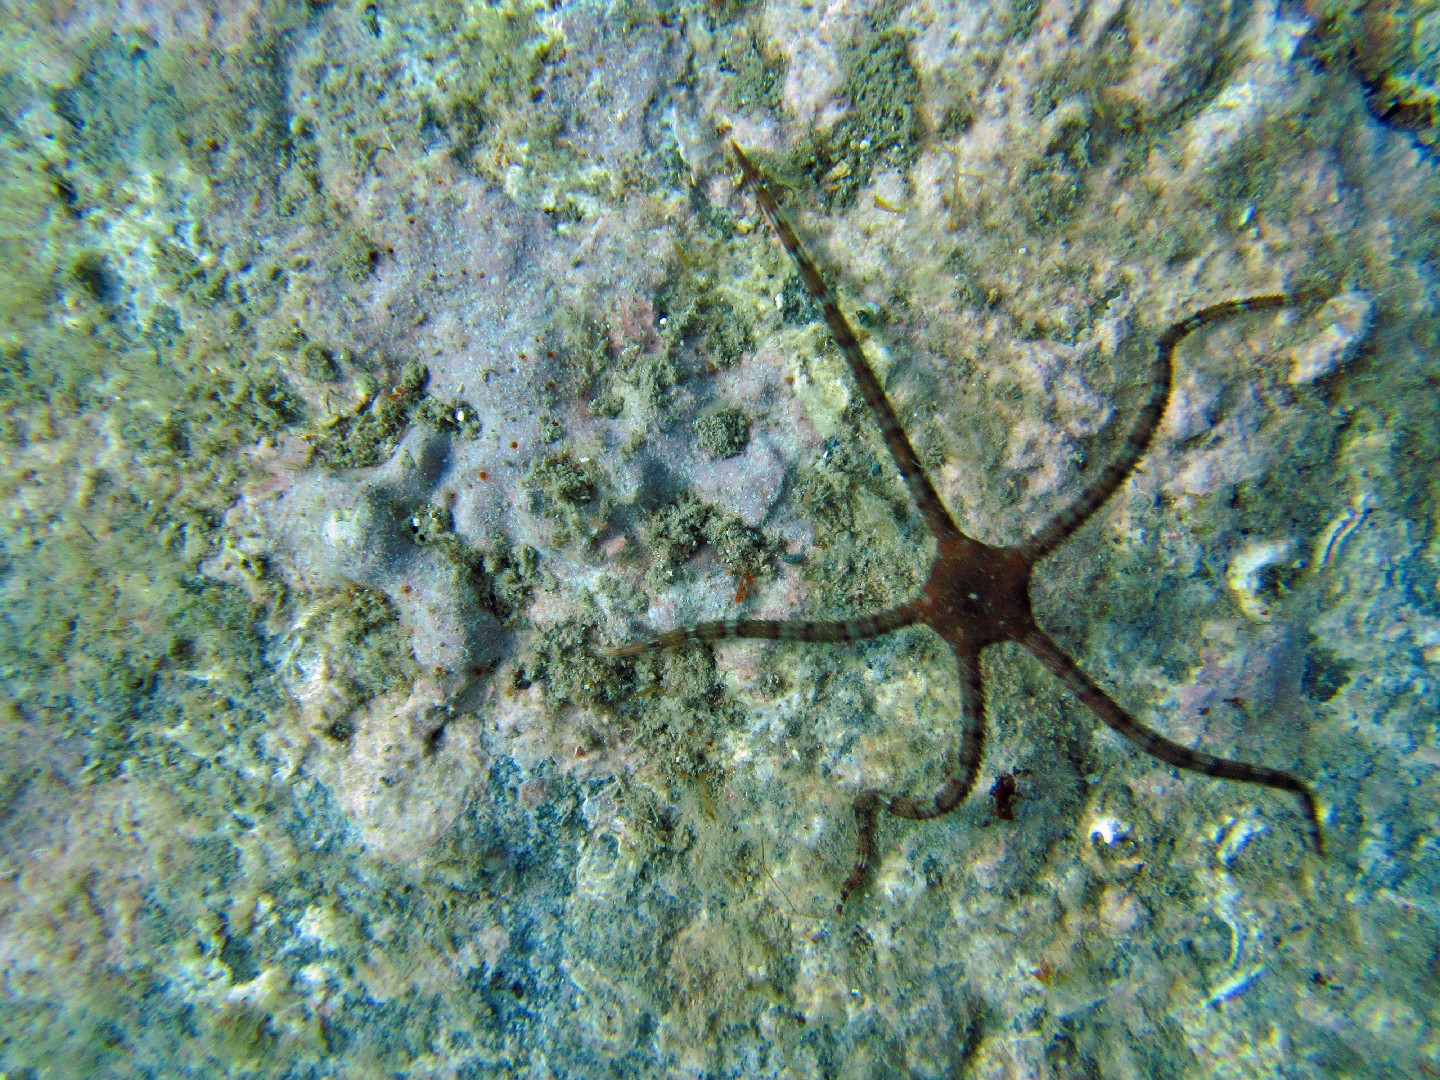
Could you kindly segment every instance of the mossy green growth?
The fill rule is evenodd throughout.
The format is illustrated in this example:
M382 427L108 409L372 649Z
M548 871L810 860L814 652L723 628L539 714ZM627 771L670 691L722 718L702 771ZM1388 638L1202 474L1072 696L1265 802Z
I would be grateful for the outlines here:
M723 685L717 673L712 649L695 647L649 654L636 662L636 671L646 693L622 713L626 738L644 753L641 769L654 768L665 775L695 776L711 770L714 747L719 734L735 722L736 710L725 698Z
M333 257L336 271L353 283L360 283L372 275L379 260L379 246L362 231L351 227L344 229Z
M442 554L473 593L481 608L508 623L515 624L532 600L534 589L546 583L546 576L540 569L538 552L529 545L514 546L505 534L498 534L480 551L470 548L455 532L450 502L434 502L414 511L404 512L409 521L413 538L417 544L434 548Z
M753 334L750 326L739 315L734 305L718 290L714 276L697 268L694 259L682 259L681 267L672 274L655 298L656 315L661 322L661 336L668 353L672 354L683 344L691 344L712 370L729 367L753 346Z
M570 448L564 447L544 454L533 462L527 475L527 483L537 511L558 526L550 539L560 547L576 538L590 538L598 532L610 515L610 501L606 495L603 474L590 458L576 455Z
M171 474L135 464L164 454L135 448L114 471L94 469L72 481L81 494L50 507L43 527L21 515L0 536L0 564L26 566L26 588L0 600L0 664L21 681L28 721L73 735L85 758L83 776L93 781L140 769L166 741L163 730L176 720L160 714L156 697L183 695L200 686L190 674L199 671L242 673L260 665L255 613L238 589L196 576L194 563L208 551L206 520L171 491ZM217 707L212 691L202 690L191 722L201 728Z
M1081 200L1084 180L1091 163L1089 147L1090 131L1089 118L1078 112L1056 126L1041 156L1026 167L1017 205L1021 219L1034 231L1045 232L1064 224Z
M731 515L703 503L692 494L686 493L673 502L652 512L640 527L641 539L652 560L646 574L646 585L657 591L673 582L677 569L706 543L712 545L723 564L737 578L756 578L766 573L774 553L773 546L762 533Z
M764 110L773 114L781 109L781 95L788 65L785 57L776 50L767 50L761 37L749 26L733 25L722 31L726 38L720 46L720 68L731 75L725 83L724 98L726 105L734 111Z
M210 306L225 300L239 298L229 294L229 274L223 266L206 267L195 255L177 243L157 238L151 245L152 257L158 276L184 300L198 306Z
M592 503L598 496L598 471L588 460L578 459L567 449L543 455L531 466L528 479L556 506L579 508Z
M568 395L588 398L590 411L596 415L612 418L619 416L624 409L624 398L614 387L612 377L613 355L604 326L591 305L586 303L575 303L561 308L548 330L552 342L557 376L553 399L557 401L562 390Z
M813 137L808 170L820 187L827 208L849 207L877 168L908 169L917 157L920 132L916 109L921 89L919 77L910 59L905 35L884 23L877 12L873 21L847 48L844 63L844 78L838 94L849 106L843 117L830 129Z
M101 187L128 174L138 162L161 176L179 160L196 173L211 179L234 180L275 190L292 156L287 119L289 107L280 39L286 28L272 24L269 37L260 37L243 49L169 49L143 33L114 33L96 38L82 56L75 81L53 92L52 105L64 124L58 134L73 160L85 162L87 175L98 177ZM104 197L82 184L75 187L78 204L87 205Z
M768 571L774 552L773 544L757 529L752 528L736 517L712 509L705 528L705 540L715 548L722 563L737 579L758 578Z
M735 456L743 452L749 441L750 421L743 411L736 407L725 407L708 414L696 420L694 425L696 436L702 447L711 457L723 459Z
M641 525L641 538L651 557L651 565L647 575L647 584L652 588L662 588L673 580L675 569L698 550L704 540L705 528L710 516L710 508L692 494L687 493L673 502L652 512Z
M829 451L823 461L803 471L794 489L804 514L815 522L816 543L803 571L834 611L874 609L902 602L912 595L933 553L902 489L892 483L885 472L874 467L874 452L884 453L883 448L856 442L843 442Z
M624 412L627 403L631 405L635 418L644 423L667 427L670 421L666 407L671 399L672 392L681 380L680 372L668 350L648 351L634 344L620 351L594 404L601 410L614 410L613 415L618 416Z
M562 124L557 111L536 101L540 75L555 43L536 24L533 5L505 0L497 4L468 5L448 0L431 3L429 15L438 39L445 40L451 51L449 76L440 84L443 88L429 112L439 117L450 137L455 157L467 168L503 181L507 166L545 152Z
M699 348L712 366L718 368L727 367L740 359L753 346L754 336L748 323L742 319L734 306L725 297L709 296L698 306L689 328L700 336Z
M353 468L374 466L386 460L392 455L423 396L429 373L423 364L415 363L406 367L390 387L378 386L354 413L334 418L315 444L314 459L316 464L332 468ZM372 383L368 381L361 389L369 391Z
M270 361L243 362L235 368L203 372L186 391L186 401L166 423L149 434L137 433L137 437L149 443L159 436L178 448L187 448L207 457L231 447L240 431L269 435L299 424L306 418L303 401L291 390L282 368Z
M598 643L599 612L588 599L572 617L535 631L516 676L521 685L539 683L547 708L556 709L575 704L619 719L619 737L636 748L633 758L637 770L668 776L692 776L706 771L718 733L734 721L734 710L725 699L711 649L693 648L663 652L632 659L605 656Z
M540 569L539 553L533 546L522 544L517 546L502 534L496 538L482 555L482 567L490 582L490 608L499 617L508 622L514 622L532 602L534 591L546 583L547 577Z
M796 272L790 272L786 276L781 288L780 301L780 315L782 323L786 325L802 325L816 321L823 317L823 309L806 287Z
M581 605L581 610L560 622L537 629L529 642L517 677L522 684L539 683L546 705L553 709L570 703L609 712L634 691L634 670L632 662L603 655L596 643L599 614L591 603Z
M463 399L444 399L433 396L425 396L416 404L413 418L437 431L448 432L463 440L477 439L483 427L477 410Z
M307 342L297 351L297 360L301 372L305 377L319 381L327 382L332 381L339 376L340 370L335 352L330 349L313 342Z
M403 627L393 604L382 592L351 585L307 609L305 623L292 633L285 649L296 658L311 650L319 651L336 672L343 672L352 699L356 704L402 690L412 685L419 672L410 647L409 632ZM348 742L356 728L347 710L332 715L321 734L336 742Z
M414 363L407 366L388 388L366 372L355 379L355 396L361 403L353 413L333 418L315 444L314 459L317 464L333 468L354 468L378 465L390 457L412 421L425 424L438 431L450 433L461 439L477 438L482 427L477 410L465 401L438 398L424 394L429 372L422 364Z

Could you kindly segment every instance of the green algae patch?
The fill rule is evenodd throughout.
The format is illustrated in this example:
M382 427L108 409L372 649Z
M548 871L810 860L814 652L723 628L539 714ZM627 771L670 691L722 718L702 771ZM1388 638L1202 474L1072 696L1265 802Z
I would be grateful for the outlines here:
M304 621L287 636L283 652L294 662L320 657L335 669L344 673L341 697L354 707L388 694L397 694L413 684L419 672L411 651L408 631L403 627L393 603L381 591L350 585L306 608ZM321 734L336 743L347 743L356 732L355 708L327 710Z
M715 743L721 733L737 721L736 707L727 700L716 667L713 651L707 648L688 648L652 654L636 663L637 675L644 685L640 706L625 710L623 717L627 739L646 753L645 767L657 769L662 775L696 776L712 770Z
M0 389L6 481L37 492L0 538L0 564L40 575L0 616L0 656L6 669L26 672L27 720L47 740L64 738L83 757L85 779L96 786L119 776L186 785L198 770L193 755L214 756L257 726L246 710L275 711L281 700L266 670L261 624L284 596L259 554L236 555L241 587L204 578L200 567L216 550L223 517L255 470L242 449L264 461L287 434L300 431L310 413L288 362L257 346L256 328L278 291L258 274L246 279L245 310L234 263L210 248L204 219L212 192L201 179L214 152L188 142L189 126L216 119L182 118L184 101L165 75L199 79L214 56L184 66L146 40L108 36L79 57L78 73L66 86L23 102L36 115L52 108L55 139L50 145L0 133L0 258L6 266L6 288L0 291ZM194 797L227 801L221 788L197 782ZM243 94L275 88L251 72ZM129 249L95 247L102 237L134 242Z
M208 266L189 250L180 244L160 238L151 241L151 255L157 275L175 295L194 305L207 307L235 296L227 295L228 276L222 265Z
M532 601L536 589L546 584L547 577L540 569L539 551L527 544L516 545L507 537L500 535L491 542L481 556L481 566L488 579L490 588L489 607L499 618L514 625Z
M561 508L578 509L594 502L598 496L599 472L588 459L579 459L568 449L544 455L535 462L529 473L530 482L547 498L551 511L559 512Z
M344 229L340 242L333 255L332 262L334 270L354 284L362 283L373 274L379 260L380 248L367 234L353 227Z
M642 523L640 531L641 539L651 556L651 565L647 573L647 584L656 589L664 587L674 579L676 569L696 551L704 541L705 527L709 519L710 508L688 493L672 503L653 511Z
M701 267L718 260L722 254L718 245L708 245L699 256L677 254L677 264L652 296L655 334L644 341L613 348L596 299L562 308L550 330L564 391L586 399L592 414L614 420L622 418L635 429L667 428L675 421L671 405L678 387L688 379L733 365L754 345L754 328L717 284L718 275Z
M702 268L717 261L719 253L714 244L695 255L676 250L677 265L655 297L655 307L661 336L667 355L672 355L683 345L691 344L711 370L723 369L736 362L753 344L753 332L718 287L716 275Z
M557 401L562 390L590 399L590 410L595 414L612 418L619 415L624 405L623 400L613 395L606 375L612 364L613 356L603 325L591 303L576 303L560 308L550 326L549 333L554 344L553 359L557 372L556 384L551 393Z
M760 110L775 114L782 109L782 93L788 66L783 55L766 49L766 42L751 26L735 23L722 28L717 35L721 39L718 45L720 70L731 75L724 85L724 103L729 109L737 111Z
M1041 233L1061 227L1067 223L1084 196L1084 180L1091 167L1090 140L1091 118L1084 110L1076 109L1064 116L1053 127L1042 154L1024 169L1017 205L1020 216L1033 232Z
M760 577L769 570L775 551L774 546L760 530L750 527L733 515L712 509L706 523L704 533L706 541L713 546L720 560L735 578L743 579Z
M567 446L546 453L534 460L527 474L526 483L536 511L555 525L550 539L558 546L564 546L574 539L592 540L604 527L612 510L603 473L591 458L578 455Z
M807 171L819 186L826 208L841 209L850 206L877 169L907 170L916 160L921 132L915 107L921 96L920 77L909 57L907 39L877 12L845 51L843 63L844 78L837 95L848 104L846 112L832 128L813 137L808 153L803 152Z
M524 662L517 674L524 683L539 683L546 706L553 710L566 705L575 705L605 711L612 710L634 690L634 665L629 661L606 656L596 645L598 612L590 606L564 620L535 630L528 645Z
M328 429L318 439L314 448L314 462L332 468L352 468L378 465L393 454L423 396L428 377L428 370L422 364L410 364L390 386L384 389L370 380L356 387L361 404L355 412L330 419Z
M692 494L686 493L674 501L650 513L640 525L640 538L651 559L645 578L647 586L657 591L673 583L680 566L706 544L713 546L722 563L737 578L758 577L767 570L773 557L773 546L759 530L752 528L733 516L703 503Z
M433 396L426 396L419 401L415 408L414 417L417 422L422 423L436 431L450 433L461 440L472 440L478 437L483 428L476 409L463 399L444 399Z
M606 373L591 408L599 415L618 417L629 411L638 423L668 426L670 419L666 408L683 377L669 350L647 350L635 344L621 350L614 358L614 366Z
M482 608L509 625L517 625L533 598L534 590L548 581L539 564L539 553L529 545L515 545L502 533L497 533L480 551L470 547L455 533L451 503L433 502L409 513L397 508L409 520L412 538L419 545L433 548L443 555Z
M537 163L542 174L563 170L560 149L553 145L562 121L556 111L537 100L543 68L558 45L536 22L534 5L509 2L492 5L464 5L452 2L430 4L426 16L438 40L445 41L450 52L433 101L426 111L448 133L455 158L467 169L505 185L507 168L512 164Z
M694 426L696 436L702 447L711 457L723 459L736 456L743 452L749 441L750 423L744 412L737 407L726 407L696 419Z
M717 672L712 649L699 647L655 653L631 659L610 657L598 647L598 610L587 601L574 616L534 630L517 673L518 685L539 684L547 708L557 715L568 707L578 706L593 712L603 721L588 735L588 748L618 750L636 773L655 778L693 777L711 771L714 748L719 735L735 722L736 714Z
M902 491L871 463L884 448L870 445L872 441L853 436L830 451L821 462L802 471L795 485L795 494L805 515L815 522L816 545L804 565L804 574L834 611L876 610L909 600L929 566L932 551Z
M357 377L354 386L354 397L359 403L352 412L332 417L326 421L326 429L315 438L314 459L316 464L336 469L367 467L381 464L392 456L412 422L422 423L439 432L450 433L461 439L474 439L480 434L482 425L475 407L462 400L441 399L424 393L429 377L424 365L416 363L406 366L388 388L367 373ZM301 363L307 363L306 353L302 348ZM322 378L329 373L322 366Z

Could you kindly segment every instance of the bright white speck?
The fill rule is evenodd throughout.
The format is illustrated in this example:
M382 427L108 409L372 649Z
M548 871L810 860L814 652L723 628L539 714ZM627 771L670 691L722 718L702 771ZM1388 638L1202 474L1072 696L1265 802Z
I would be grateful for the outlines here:
M1098 838L1108 846L1129 835L1130 829L1129 825L1113 817L1106 816L1094 819L1087 828L1087 834L1092 841Z

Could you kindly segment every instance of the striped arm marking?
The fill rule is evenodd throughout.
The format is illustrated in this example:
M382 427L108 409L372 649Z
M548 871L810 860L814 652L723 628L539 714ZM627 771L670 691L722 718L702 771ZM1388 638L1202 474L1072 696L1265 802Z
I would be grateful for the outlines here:
M878 814L882 808L897 816L911 820L930 820L947 814L957 807L973 789L984 753L985 731L984 697L978 657L957 653L960 687L962 735L960 746L940 788L925 800L906 795L888 796L874 789L864 792L857 798L854 808L857 831L857 851L855 863L841 890L837 913L842 912L847 900L869 877L875 845L874 840Z
M832 337L845 359L904 481L932 536L938 539L952 536L958 531L923 468L886 395L864 356L858 339L839 307L831 290L780 208L777 200L763 176L733 140L729 144L741 170L744 184L752 190L763 214L794 263L807 290L820 305Z
M1138 721L1117 704L1074 663L1048 636L1036 630L1022 644L1084 704L1111 728L1150 755L1177 768L1227 780L1254 784L1291 792L1299 796L1308 821L1311 841L1317 854L1325 854L1323 834L1316 799L1306 784L1289 772L1219 757L1175 743Z
M1172 393L1174 350L1187 336L1204 326L1244 312L1274 309L1295 302L1289 294L1270 294L1221 302L1201 309L1165 330L1159 337L1151 375L1152 388L1150 398L1135 418L1118 455L1070 506L1056 514L1021 547L1025 558L1032 563L1047 555L1083 525L1121 486L1150 447Z
M869 616L839 621L762 620L736 619L705 622L691 627L670 631L650 639L630 643L606 650L610 656L629 656L676 647L691 642L710 642L734 639L754 639L815 642L852 642L873 638L918 621L918 616L909 605Z

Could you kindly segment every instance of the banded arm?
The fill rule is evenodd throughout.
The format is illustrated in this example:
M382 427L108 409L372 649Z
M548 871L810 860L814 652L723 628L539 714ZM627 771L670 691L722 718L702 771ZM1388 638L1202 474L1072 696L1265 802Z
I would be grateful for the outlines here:
M922 800L908 795L890 795L873 789L862 792L854 804L857 833L856 860L841 890L837 913L843 912L846 901L869 878L875 845L874 839L879 811L884 809L897 816L911 820L930 820L947 814L963 802L973 788L983 756L985 737L984 696L978 657L957 650L961 708L961 740L958 750L952 755L945 779L934 794Z
M1019 548L1031 564L1046 556L1084 524L1118 489L1150 447L1172 393L1174 350L1187 336L1204 326L1243 312L1273 309L1291 304L1295 298L1287 294L1271 294L1221 302L1202 309L1166 329L1157 341L1156 355L1151 371L1152 388L1150 398L1135 418L1117 456L1071 505L1055 515Z
M831 290L780 208L777 200L763 176L733 139L729 145L742 173L743 183L752 190L763 214L794 263L807 290L822 308L825 320L835 342L845 359L904 481L932 536L939 540L955 535L958 530L925 472L884 391L865 358L857 337L839 307Z
M629 656L676 647L689 642L710 642L734 639L753 639L818 642L853 642L875 637L917 622L919 617L911 604L872 615L848 620L828 621L731 619L706 622L690 627L667 632L650 639L630 643L606 650L610 656Z
M1280 770L1219 757L1175 743L1149 728L1125 711L1096 684L1046 635L1036 629L1021 643L1083 703L1109 727L1152 756L1177 768L1227 780L1249 783L1292 792L1299 797L1308 820L1311 841L1317 853L1324 856L1324 842L1317 801L1307 785L1292 774Z

